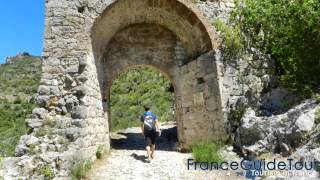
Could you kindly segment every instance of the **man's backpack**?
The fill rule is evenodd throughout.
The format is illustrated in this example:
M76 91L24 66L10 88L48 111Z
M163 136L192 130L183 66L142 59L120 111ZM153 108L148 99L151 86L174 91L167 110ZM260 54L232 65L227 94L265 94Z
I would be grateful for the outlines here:
M144 114L143 118L144 122L144 129L146 130L150 130L148 131L154 130L154 132L156 128L155 127L155 119L153 114Z

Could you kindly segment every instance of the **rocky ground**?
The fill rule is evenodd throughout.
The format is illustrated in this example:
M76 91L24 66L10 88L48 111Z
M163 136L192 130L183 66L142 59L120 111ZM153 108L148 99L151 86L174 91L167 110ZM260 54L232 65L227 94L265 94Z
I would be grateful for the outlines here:
M96 161L87 179L97 180L130 179L218 179L223 179L227 180L236 179L245 179L241 176L237 176L236 172L216 171L203 171L187 170L187 159L192 158L191 153L180 153L176 151L176 133L175 125L172 124L163 126L163 132L157 143L157 149L154 160L149 163L146 162L146 153L144 149L144 143L140 128L130 128L111 135L113 148L108 156L100 160ZM232 152L228 155L234 155Z

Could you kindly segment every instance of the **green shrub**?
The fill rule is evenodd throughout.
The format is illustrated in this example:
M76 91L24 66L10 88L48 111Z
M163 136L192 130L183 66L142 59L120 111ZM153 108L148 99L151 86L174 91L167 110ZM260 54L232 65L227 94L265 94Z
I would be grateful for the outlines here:
M89 160L88 160L81 158L75 158L71 169L72 179L77 179L79 180L83 178L86 178L87 173L88 173L92 166L92 162Z
M237 109L232 109L230 110L229 119L232 121L239 122L237 123L242 124L242 118L247 108L247 106L240 106L242 107L238 107Z
M320 107L316 109L318 110L315 111L315 124L320 124Z
M203 162L220 162L223 160L221 156L220 156L218 152L221 146L221 143L215 142L199 142L201 143L197 143L192 146L192 153L196 161Z
M37 153L36 149L36 145L32 144L34 145L30 145L28 148L28 153L29 153L33 155Z
M43 127L39 128L37 131L36 129L35 136L37 137L41 137L46 135L47 133L47 129Z
M253 46L258 48L266 53L271 54L276 61L276 73L279 77L281 84L293 91L299 93L301 98L309 98L317 87L320 81L319 70L320 72L320 42L320 30L319 26L320 16L320 5L319 1L311 0L283 0L279 1L269 0L237 0L235 10L232 16L232 20L241 30L245 36L247 47Z
M97 159L101 159L103 154L103 151L104 149L102 145L99 145L97 149L96 154Z
M316 96L315 94L315 99L317 103L320 103L320 95L318 93Z
M16 104L21 104L22 102L22 101L21 97L17 96L19 97L16 97L13 103Z
M228 25L222 21L218 18L213 22L213 24L217 30L221 32L222 37L224 45L226 46L227 50L231 55L235 55L239 53L244 47L240 29L240 26L234 26Z
M25 120L31 112L35 105L29 103L23 102L20 104L4 104L3 107L4 108L0 107L0 155L3 156L13 156L15 147L18 144L20 136L26 133L27 129L25 124Z
M54 177L54 173L51 167L49 166L45 166L40 169L41 174L43 174L44 175L46 179L53 179Z

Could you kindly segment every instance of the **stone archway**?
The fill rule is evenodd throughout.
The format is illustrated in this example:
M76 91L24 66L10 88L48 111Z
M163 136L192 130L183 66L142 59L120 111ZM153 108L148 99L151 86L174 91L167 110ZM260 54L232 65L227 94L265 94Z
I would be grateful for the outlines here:
M124 70L137 65L149 65L159 69L170 77L175 87L175 103L177 106L176 118L178 131L178 138L182 148L189 148L192 143L201 140L211 140L222 139L224 133L220 94L216 65L214 61L214 52L212 51L216 45L215 35L210 27L205 25L203 20L193 11L191 7L179 1L165 0L160 1L144 0L135 1L123 0L119 0L109 5L97 19L94 24L91 35L92 41L92 45L102 97L104 100L104 111L108 115L109 90L113 79Z

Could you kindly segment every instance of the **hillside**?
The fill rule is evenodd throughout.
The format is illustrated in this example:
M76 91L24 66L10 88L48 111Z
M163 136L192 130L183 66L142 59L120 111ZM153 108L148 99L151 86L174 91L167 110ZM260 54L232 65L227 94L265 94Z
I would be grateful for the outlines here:
M39 82L41 75L41 57L32 56L27 53L21 53L14 57L7 58L7 63L0 65L0 82L1 80L0 89L0 97L10 100L13 100L19 97L23 99L35 93L36 93Z
M0 156L8 156L13 155L15 146L18 143L19 137L27 131L25 124L25 120L29 114L31 114L32 110L35 105L32 101L32 96L36 93L39 83L41 75L41 58L30 55L27 53L22 53L14 57L7 58L7 63L0 65L0 134Z
M151 106L151 110L157 115L160 121L171 121L174 119L173 114L173 100L174 98L170 81L158 71L148 68L137 68L123 74L115 80L111 88L111 129L116 130L139 125L139 117L143 112L143 105L147 105Z

